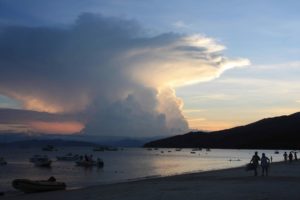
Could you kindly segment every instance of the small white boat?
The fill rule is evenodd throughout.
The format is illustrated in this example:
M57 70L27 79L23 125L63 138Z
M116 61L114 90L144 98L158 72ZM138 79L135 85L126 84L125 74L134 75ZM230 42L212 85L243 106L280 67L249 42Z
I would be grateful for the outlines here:
M42 192L60 190L65 190L66 188L66 184L63 182L56 182L55 178L51 177L47 180L38 180L20 179L15 179L12 183L12 185L15 189L20 190L26 193Z
M48 159L48 156L46 155L37 155L39 154L33 156L28 160L33 163L39 159L42 159L40 158L44 159Z
M59 156L55 157L58 159L56 160L63 161L75 161L79 159L79 155L75 154L77 155L73 155L72 153L69 153L63 156Z
M40 158L38 159L34 162L35 167L36 166L41 167L50 167L52 162L52 161L47 158Z
M83 160L79 160L75 162L77 166L88 167L94 167L92 166L103 167L104 165L104 164L103 160L98 158L97 161L92 160L90 161Z
M7 165L7 163L3 157L0 157L0 166L3 165Z

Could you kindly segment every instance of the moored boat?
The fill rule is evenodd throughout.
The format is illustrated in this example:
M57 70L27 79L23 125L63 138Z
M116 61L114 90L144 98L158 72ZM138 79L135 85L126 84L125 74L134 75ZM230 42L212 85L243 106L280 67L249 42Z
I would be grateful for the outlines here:
M15 189L20 190L26 193L42 192L60 190L65 190L66 188L66 184L63 182L56 182L55 178L53 177L51 177L47 180L38 180L20 179L15 179L12 183L12 185Z
M55 157L58 159L56 160L63 161L75 161L79 159L79 155L77 154L75 155L71 153L69 153L63 156L59 156Z

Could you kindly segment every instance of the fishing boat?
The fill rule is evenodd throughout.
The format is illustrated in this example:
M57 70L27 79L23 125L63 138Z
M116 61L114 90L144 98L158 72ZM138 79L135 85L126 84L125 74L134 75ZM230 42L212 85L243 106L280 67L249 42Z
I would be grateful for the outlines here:
M12 182L12 186L16 189L24 192L27 193L42 192L60 190L65 190L66 188L66 184L63 182L56 182L55 178L53 177L51 177L47 180L38 180L20 179L16 179Z
M279 154L279 151L277 150L273 153L275 154Z
M92 167L94 166L99 167L103 167L104 165L104 163L102 159L98 158L97 161L93 160L78 160L75 162L77 166L88 167Z
M59 156L55 157L58 159L56 160L63 161L75 161L79 159L79 155L77 154L73 155L75 154L69 153L63 156Z

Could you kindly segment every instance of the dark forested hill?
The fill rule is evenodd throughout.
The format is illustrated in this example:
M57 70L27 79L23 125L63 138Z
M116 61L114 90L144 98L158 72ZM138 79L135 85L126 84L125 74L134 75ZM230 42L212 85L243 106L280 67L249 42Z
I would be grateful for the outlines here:
M247 125L224 130L211 132L207 133L203 132L192 132L182 135L175 136L150 142L143 145L146 147L158 147L193 148L197 147L208 148L241 148L282 149L300 149L300 113L296 113L291 115L264 119Z

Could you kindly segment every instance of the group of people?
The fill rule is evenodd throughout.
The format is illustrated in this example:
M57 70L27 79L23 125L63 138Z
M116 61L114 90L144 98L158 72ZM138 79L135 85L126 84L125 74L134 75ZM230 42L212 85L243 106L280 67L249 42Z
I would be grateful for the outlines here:
M261 157L258 156L258 152L254 152L256 153L252 156L252 158L250 162L254 171L254 176L257 176L257 171L260 161L260 165L262 170L262 176L268 176L269 167L271 162L272 162L272 155L269 159L263 152ZM287 152L284 152L283 157L284 157L284 161L287 162L289 161L291 163L292 161L296 161L298 160L297 156L297 152L295 151L291 151L288 156Z
M254 172L254 176L257 176L257 169L259 165L259 161L260 161L260 165L262 169L262 176L268 176L268 171L271 160L264 154L266 153L262 153L261 159L258 155L258 151L257 153L256 151L252 158L250 162L251 164L252 162Z
M289 159L290 164L293 160L296 161L298 160L297 156L297 152L295 151L293 152L291 151L288 156L287 152L284 152L283 157L284 155L284 161L287 162L288 162Z

